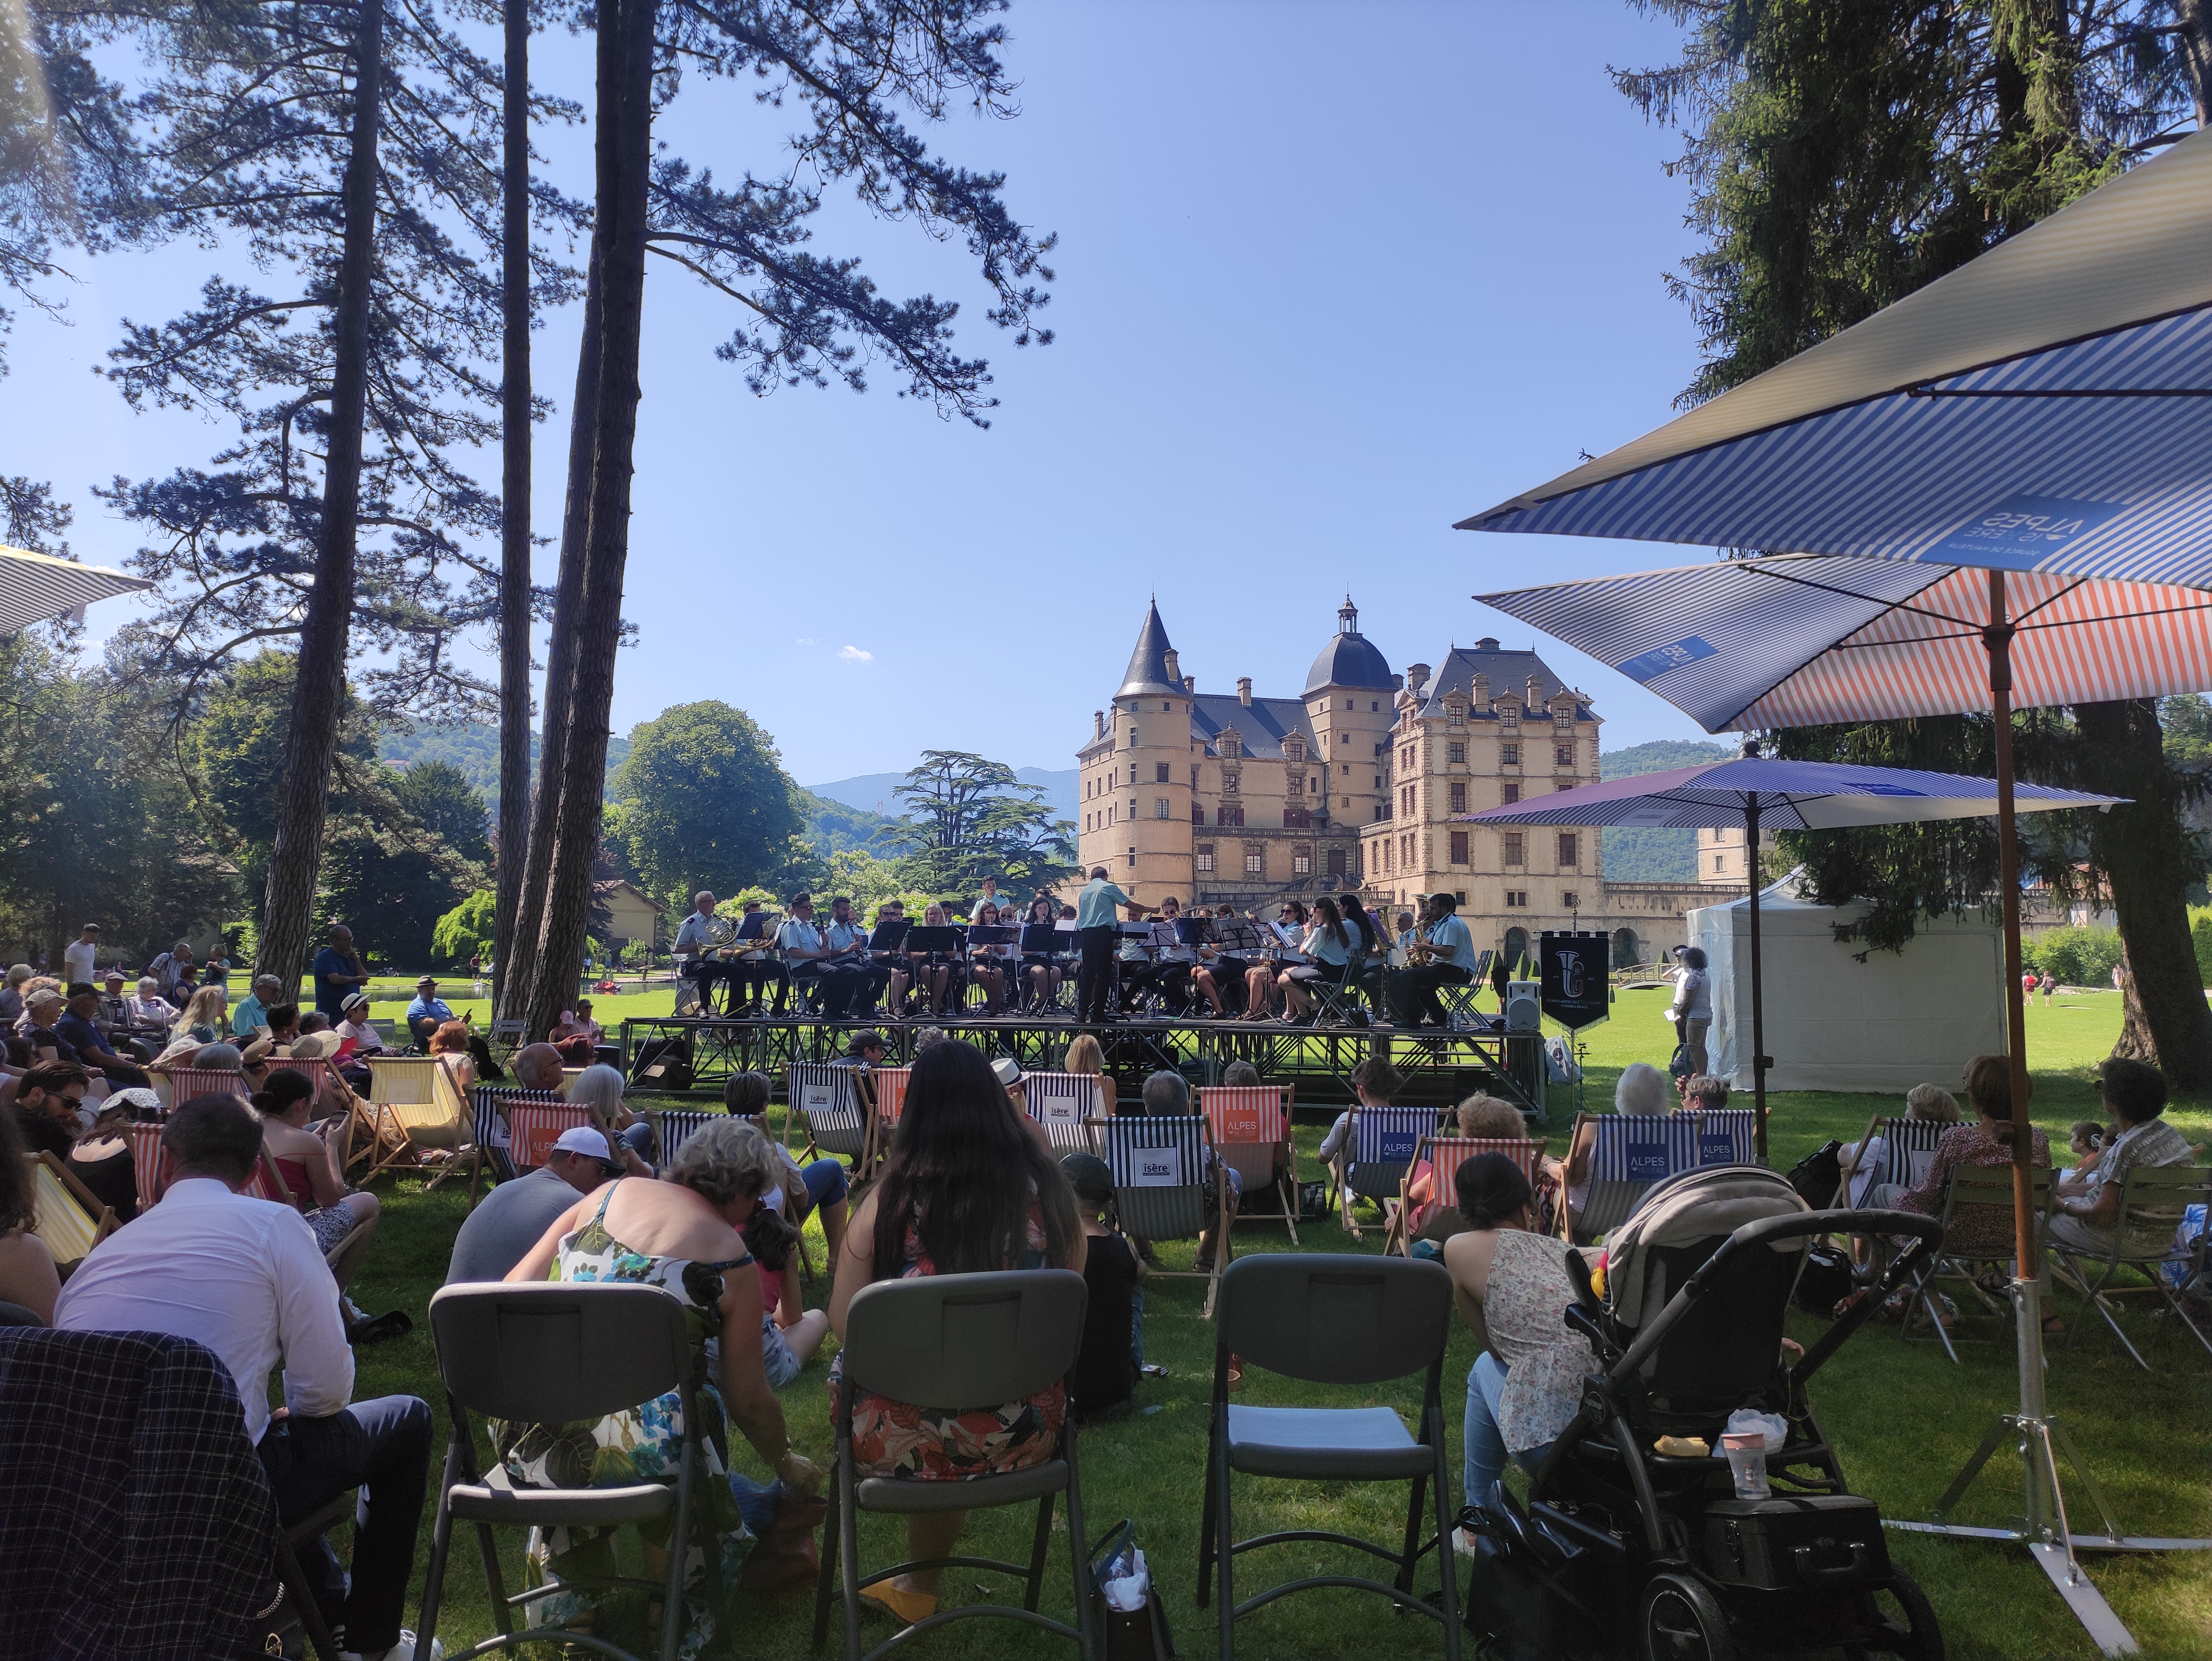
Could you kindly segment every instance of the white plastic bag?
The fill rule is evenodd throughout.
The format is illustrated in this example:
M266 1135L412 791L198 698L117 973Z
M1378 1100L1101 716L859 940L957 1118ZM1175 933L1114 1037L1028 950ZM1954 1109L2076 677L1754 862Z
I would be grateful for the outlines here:
M1771 1453L1783 1446L1788 1437L1788 1423L1781 1415L1762 1414L1747 1409L1737 1410L1731 1415L1727 1426L1727 1434L1761 1433L1765 1439L1765 1451Z
M1149 1572L1142 1550L1133 1548L1117 1555L1107 1567L1101 1590L1109 1609L1121 1613L1132 1613L1146 1609L1149 1594Z

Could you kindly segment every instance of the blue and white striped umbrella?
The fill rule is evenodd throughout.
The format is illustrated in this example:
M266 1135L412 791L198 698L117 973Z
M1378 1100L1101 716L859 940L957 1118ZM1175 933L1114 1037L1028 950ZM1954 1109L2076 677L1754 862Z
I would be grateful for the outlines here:
M80 613L87 604L125 593L151 588L152 583L110 569L0 545L0 636L17 633L32 624L73 612Z

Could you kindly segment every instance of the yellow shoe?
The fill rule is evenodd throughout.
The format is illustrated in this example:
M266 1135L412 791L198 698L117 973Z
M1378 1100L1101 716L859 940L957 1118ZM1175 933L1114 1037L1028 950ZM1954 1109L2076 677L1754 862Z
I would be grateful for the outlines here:
M888 1580L861 1588L861 1597L882 1603L908 1625L915 1624L936 1612L938 1603L936 1596L902 1591Z

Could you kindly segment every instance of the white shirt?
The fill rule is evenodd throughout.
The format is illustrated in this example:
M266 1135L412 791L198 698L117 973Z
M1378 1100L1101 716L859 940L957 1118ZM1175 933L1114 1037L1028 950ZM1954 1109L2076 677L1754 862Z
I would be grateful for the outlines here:
M229 1370L240 1394L248 1440L258 1444L269 1423L268 1378L282 1365L287 1406L300 1417L326 1417L347 1406L356 1375L334 1281L307 1223L289 1206L238 1195L212 1178L192 1178L172 1183L161 1202L94 1249L61 1290L53 1325L70 1331L157 1331L191 1338L213 1351Z
M362 1016L357 1025L350 1019L342 1021L334 1029L342 1039L351 1038L356 1042L356 1053L366 1054L383 1051L387 1048L366 1016Z
M1705 971L1685 965L1674 971L1677 988L1673 1006L1674 1019L1711 1021L1712 1014L1709 981Z
M65 985L94 981L97 942L79 940L70 942L64 950L64 977Z

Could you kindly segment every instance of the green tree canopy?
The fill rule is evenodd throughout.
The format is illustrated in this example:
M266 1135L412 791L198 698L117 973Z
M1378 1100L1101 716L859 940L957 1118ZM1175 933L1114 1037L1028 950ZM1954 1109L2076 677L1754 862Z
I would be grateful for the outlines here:
M905 819L883 836L888 846L903 851L900 873L908 885L942 896L972 893L984 875L999 876L1003 889L1024 896L1053 885L1073 870L1073 823L1057 819L1042 800L1042 787L1021 783L1007 765L969 752L930 750L895 790L908 809Z
M781 870L800 824L777 751L770 737L744 712L717 700L675 706L632 730L630 753L613 780L613 794L621 808L609 828L608 840L647 890L672 906L702 885L720 894L737 891Z
M483 796L471 786L461 770L449 762L420 762L398 773L392 790L402 808L419 825L443 839L461 858L480 864L489 864L492 856L489 834L489 806Z

